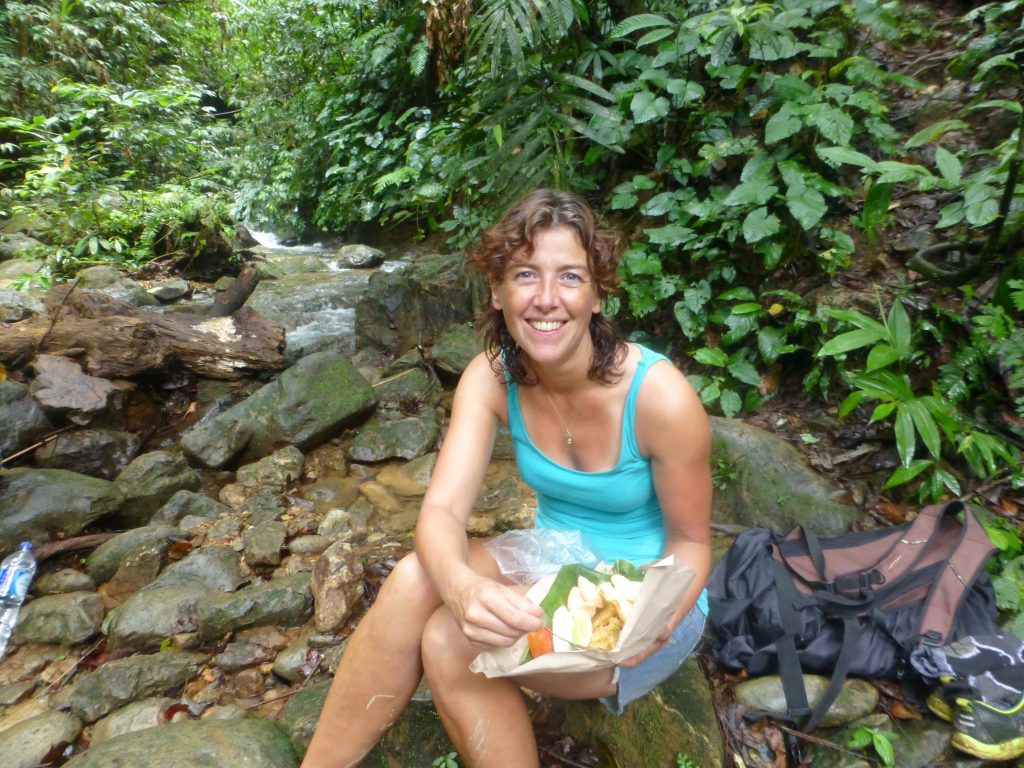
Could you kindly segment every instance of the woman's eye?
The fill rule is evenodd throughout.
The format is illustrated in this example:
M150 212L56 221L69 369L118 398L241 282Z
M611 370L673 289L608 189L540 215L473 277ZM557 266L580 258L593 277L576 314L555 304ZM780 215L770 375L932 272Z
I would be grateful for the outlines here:
M562 278L570 282L582 282L582 277L575 273L566 273L565 273Z
M533 277L533 272L528 270L523 270L515 273L515 279L529 279Z

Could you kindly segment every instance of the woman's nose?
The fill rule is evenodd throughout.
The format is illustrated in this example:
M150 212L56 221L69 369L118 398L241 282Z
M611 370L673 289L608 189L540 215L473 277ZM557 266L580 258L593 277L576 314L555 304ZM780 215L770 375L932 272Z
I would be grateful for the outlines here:
M543 279L538 283L537 290L534 296L534 302L538 307L549 308L558 303L558 286L556 280Z

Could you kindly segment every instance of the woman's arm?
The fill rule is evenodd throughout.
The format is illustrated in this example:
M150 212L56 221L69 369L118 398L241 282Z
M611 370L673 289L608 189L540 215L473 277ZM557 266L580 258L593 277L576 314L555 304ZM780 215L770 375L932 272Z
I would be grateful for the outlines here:
M472 361L463 374L456 390L449 427L422 506L416 530L416 554L470 642L487 645L508 646L523 634L541 628L540 609L515 591L474 571L468 561L468 545L465 528L488 465L498 424L507 409L505 386L492 369L484 354L480 354Z

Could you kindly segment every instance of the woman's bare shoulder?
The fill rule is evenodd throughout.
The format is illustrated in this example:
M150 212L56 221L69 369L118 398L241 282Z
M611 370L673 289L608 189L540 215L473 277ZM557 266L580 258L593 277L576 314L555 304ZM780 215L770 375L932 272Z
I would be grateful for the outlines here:
M472 359L460 378L456 391L456 406L466 402L486 406L502 419L507 411L507 388L504 372L495 368L493 361L486 352L481 352Z

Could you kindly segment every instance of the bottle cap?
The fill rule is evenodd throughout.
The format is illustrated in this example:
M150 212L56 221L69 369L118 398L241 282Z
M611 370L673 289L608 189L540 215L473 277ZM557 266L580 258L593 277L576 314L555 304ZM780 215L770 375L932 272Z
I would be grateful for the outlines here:
M32 542L28 541L24 541L20 543L20 549L28 551L32 550L34 546Z

